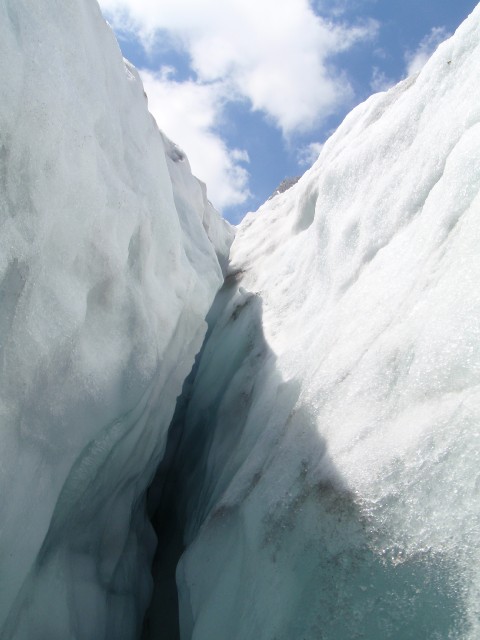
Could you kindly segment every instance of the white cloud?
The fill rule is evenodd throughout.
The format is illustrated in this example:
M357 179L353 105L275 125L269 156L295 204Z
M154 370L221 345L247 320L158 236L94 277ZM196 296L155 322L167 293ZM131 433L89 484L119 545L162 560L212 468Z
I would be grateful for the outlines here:
M319 142L312 142L300 148L297 155L297 158L299 165L305 167L305 166L310 167L318 158L323 148L324 144Z
M309 131L351 95L350 86L344 78L329 67L328 60L334 54L349 48L356 42L370 38L376 33L377 25L373 20L357 26L346 26L329 22L316 15L307 0L222 0L122 0L100 0L102 7L109 15L115 26L131 29L133 24L145 44L151 45L154 34L159 31L167 32L190 57L192 66L200 82L223 81L227 79L236 93L250 101L253 109L263 111L286 135L295 131Z
M394 85L396 81L388 77L385 73L375 66L372 71L372 75L370 83L370 88L375 92L381 92L386 91Z
M249 154L246 150L234 149L231 152L231 156L233 160L248 163L250 162Z
M408 76L419 72L441 42L450 36L444 27L434 27L422 40L416 50L412 52L410 51L406 53L405 58L407 66L407 74Z
M243 203L249 195L248 186L248 172L240 163L248 163L248 155L246 151L238 149L229 149L219 135L215 131L215 125L221 117L221 110L224 88L222 84L200 84L193 81L179 82L175 81L170 68L164 67L156 74L144 70L140 72L148 98L149 108L160 126L174 142L186 150L193 173L207 184L209 197L219 209Z
M178 83L166 69L142 73L151 111L166 134L185 149L195 173L207 183L212 200L219 208L244 202L248 195L248 174L243 165L247 159L243 150L229 149L218 133L226 102L242 100L261 113L289 139L294 133L312 131L339 106L351 99L353 92L345 76L330 65L331 57L352 47L355 43L374 37L379 26L372 20L353 26L325 20L315 14L308 0L166 0L100 0L100 5L115 29L140 40L154 60L156 48L174 48L190 61L191 80Z

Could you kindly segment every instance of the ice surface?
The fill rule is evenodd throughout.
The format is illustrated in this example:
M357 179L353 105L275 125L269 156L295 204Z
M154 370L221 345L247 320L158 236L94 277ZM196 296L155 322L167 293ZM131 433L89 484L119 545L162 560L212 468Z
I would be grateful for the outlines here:
M151 588L149 568L155 538L145 518L143 494L161 458L176 398L207 330L204 319L221 281L233 232L208 203L204 186L191 176L185 154L161 134L149 112L137 71L122 59L118 46L95 1L0 0L0 490L0 636L2 640L132 638L138 635Z
M0 636L3 640L130 639L139 636L152 585L149 571L155 540L145 516L145 491L162 459L175 402L203 340L209 310L209 334L177 408L157 486L163 516L170 510L161 544L153 609L169 594L174 556L187 546L177 570L181 640L478 639L479 617L480 261L480 153L480 7L418 74L356 108L324 147L318 162L301 180L243 221L226 264L232 232L209 205L204 186L191 176L185 154L156 129L135 69L125 62L94 0L0 0L0 487ZM176 620L153 611L149 638L174 637Z
M480 637L479 609L480 463L480 221L480 6L450 40L442 44L421 72L385 93L375 95L353 111L324 147L319 160L296 185L271 200L241 223L232 248L229 274L211 315L211 331L200 360L184 418L185 430L176 461L181 487L177 505L187 547L177 570L182 640L262 640L439 639Z

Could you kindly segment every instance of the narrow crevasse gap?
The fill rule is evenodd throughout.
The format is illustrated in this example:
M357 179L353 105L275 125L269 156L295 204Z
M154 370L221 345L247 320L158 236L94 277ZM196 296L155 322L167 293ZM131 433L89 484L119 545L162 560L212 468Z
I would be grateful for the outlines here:
M215 299L207 318L208 329L201 350L197 355L192 370L184 383L181 395L178 397L175 412L169 429L166 450L153 481L147 492L147 513L157 536L157 546L152 566L152 572L154 585L150 604L145 615L142 636L142 640L152 640L160 638L164 640L180 640L178 597L176 579L176 570L180 557L185 549L184 532L186 522L183 473L188 463L185 459L185 447L183 447L185 420L188 407L202 355L217 319L225 304L225 291L231 288L231 276ZM191 458L201 458L208 446L201 432L194 442L189 441Z
M325 439L320 435L314 413L301 396L301 380L284 380L263 332L263 299L240 286L246 281L242 273L229 275L208 316L209 330L190 377L186 380L169 433L167 452L149 493L149 508L159 544L153 567L154 595L145 619L143 640L214 640L254 638L260 640L303 638L309 640L366 637L375 640L398 636L405 640L468 637L461 570L449 556L427 548L408 554L397 535L394 514L404 496L393 497L391 502L368 506L345 482L331 458Z
M174 419L170 428L165 456L160 465L154 481L148 491L147 509L157 536L157 547L153 561L152 570L154 583L151 601L145 616L142 637L145 640L161 637L167 640L179 640L178 600L175 573L179 559L184 549L182 524L175 497L178 493L179 481L175 460L181 438L183 423L181 419ZM183 393L178 402L177 412L181 410L184 400Z
M180 640L178 608L178 599L175 572L179 560L184 550L183 534L184 522L177 499L181 489L181 475L177 465L180 444L182 440L185 413L190 391L198 364L198 357L190 375L185 382L181 395L178 399L174 416L169 430L165 454L147 494L147 512L157 536L157 546L152 566L153 590L151 601L145 616L142 636L143 640L151 640L160 637L170 640Z
M148 492L147 509L158 539L158 543L152 569L154 585L153 595L144 622L142 640L173 640L191 637L193 631L190 624L190 604L181 601L179 610L176 571L181 556L205 521L221 521L235 511L238 505L222 504L222 495L245 461L253 443L249 435L246 449L243 443L253 402L265 379L276 389L283 389L286 400L277 402L274 411L286 417L298 395L298 385L289 382L286 386L276 373L275 358L265 340L262 325L262 298L240 287L241 273L230 272L216 297L207 318L208 330L202 347L180 395L169 431L166 452ZM255 473L247 480L251 491L259 480L259 473ZM225 541L232 540L231 532L225 530ZM269 449L259 446L260 457ZM271 402L271 394L265 396Z

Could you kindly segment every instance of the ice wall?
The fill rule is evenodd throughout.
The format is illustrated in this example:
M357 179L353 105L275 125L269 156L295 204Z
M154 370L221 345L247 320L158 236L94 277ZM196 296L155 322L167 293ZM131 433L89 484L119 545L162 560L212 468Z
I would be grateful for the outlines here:
M480 71L480 6L449 41L443 43L422 71L387 92L375 95L353 111L324 147L318 162L294 187L272 199L242 222L232 248L229 276L211 314L211 331L202 353L193 387L188 390L183 436L175 457L177 512L187 547L178 568L181 640L255 640L438 639L479 638L480 432Z
M144 513L144 492L163 454L166 436L177 396L204 338L206 314L221 283L233 232L209 205L204 186L191 176L185 154L162 135L147 110L147 102L137 73L124 59L94 0L0 0L0 615L1 640L133 638L139 634L151 587L149 568L155 540Z

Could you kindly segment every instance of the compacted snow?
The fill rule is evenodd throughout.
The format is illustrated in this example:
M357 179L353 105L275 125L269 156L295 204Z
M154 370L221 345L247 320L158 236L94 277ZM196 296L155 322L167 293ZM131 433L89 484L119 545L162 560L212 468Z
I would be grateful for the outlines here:
M326 144L317 163L294 187L272 199L240 225L231 252L229 275L211 313L211 331L201 357L184 419L185 429L176 464L182 490L178 508L187 548L177 570L182 639L351 640L479 638L480 448L480 11L479 7L450 40L442 44L422 72L355 109Z
M156 540L145 516L143 495L161 458L176 399L206 333L205 316L222 281L232 232L207 201L204 188L191 174L183 152L160 134L152 117L137 72L122 59L117 43L93 0L0 0L0 620L0 637L30 640L125 638L138 636L151 589L150 564Z
M185 154L157 130L135 69L125 62L94 0L0 0L0 639L5 640L132 640L136 638L189 640L474 640L479 637L480 437L480 7L436 53L420 73L355 109L324 147L316 165L287 191L276 195L240 225L228 260L233 231L211 208L203 186L191 176ZM146 489L157 475L147 499L160 542L154 560L155 535L146 517Z

